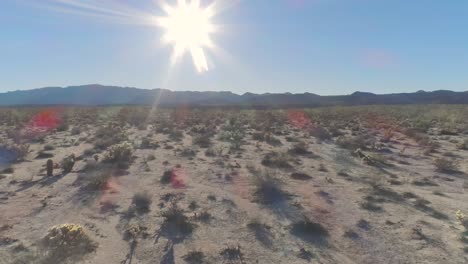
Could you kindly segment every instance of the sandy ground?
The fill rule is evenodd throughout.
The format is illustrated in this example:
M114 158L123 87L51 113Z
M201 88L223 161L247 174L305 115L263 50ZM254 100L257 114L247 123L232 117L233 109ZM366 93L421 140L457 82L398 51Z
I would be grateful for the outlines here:
M265 154L271 151L286 152L295 144L286 140L285 136L277 136L283 145L272 146L264 142L253 141L249 134L240 151L219 157L207 157L203 148L196 147L196 156L192 158L183 157L179 152L163 147L168 144L176 148L192 147L192 138L186 132L181 142L170 141L166 135L154 134L151 139L161 145L155 149L135 149L133 162L126 172L111 178L105 190L90 194L83 192L77 180L86 163L94 158L86 157L76 162L72 172L64 175L56 168L54 177L45 177L44 165L47 159L36 159L37 152L46 144L55 145L53 161L58 161L73 152L77 157L94 145L82 142L76 146L66 143L81 137L91 137L93 131L92 127L78 135L62 132L47 136L44 143L32 144L26 161L12 164L13 173L4 173L0 180L0 263L12 263L44 236L50 227L65 223L81 224L91 238L98 243L98 248L83 259L80 263L186 263L182 258L190 251L203 251L205 263L440 263L468 263L467 242L462 240L463 227L458 223L455 214L458 209L468 213L468 176L468 151L458 150L453 142L467 136L430 136L442 145L437 153L426 155L414 141L399 133L389 144L389 151L381 154L393 165L384 167L369 166L332 142L321 142L297 129L290 128L289 136L309 142L309 150L314 155L293 155L292 168L267 169L261 162ZM175 240L165 236L157 237L163 222L161 214L170 204L162 198L169 193L196 226L192 234L183 239ZM252 167L275 174L288 198L271 205L258 204L253 196L254 190ZM291 224L304 215L324 226L329 234L322 241L308 241L291 233ZM133 194L147 191L152 201L149 212L129 219L124 215L131 206ZM437 173L432 160L450 151L460 162L460 172L455 174ZM133 251L130 242L123 239L124 230L130 223L146 226L146 235L138 238ZM183 186L165 185L160 180L165 171L177 166ZM247 227L253 219L258 219L269 226L265 234L257 234ZM226 247L239 247L242 254L242 259L227 259L221 253ZM150 131L131 128L127 131L135 145ZM372 211L361 208L366 199L374 199L381 210ZM205 211L212 215L208 222L196 221L195 215ZM305 173L312 178L303 180L290 177L293 172ZM227 143L214 139L214 147L227 147ZM189 203L195 200L199 207L194 210L189 209ZM144 164L144 160L150 153L156 158ZM309 259L301 258L301 252L310 252ZM404 147L404 155L398 155Z

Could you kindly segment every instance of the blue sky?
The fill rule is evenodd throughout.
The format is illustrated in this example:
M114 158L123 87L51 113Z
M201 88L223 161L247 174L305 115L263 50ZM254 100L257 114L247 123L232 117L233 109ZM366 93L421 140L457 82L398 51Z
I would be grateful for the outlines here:
M215 67L203 74L197 73L188 54L175 67L169 68L170 47L160 43L163 30L155 26L146 26L107 19L53 9L53 0L1 0L0 5L0 91L98 83L108 85L129 86L143 88L167 88L173 90L229 90L237 93L252 92L309 92L323 95L348 94L357 91L384 93L447 89L468 92L468 0L274 0L232 0L233 4L212 20L223 27L211 37L222 52L207 51L210 64ZM129 9L139 10L145 13L160 15L161 11L153 0L140 0L138 5L129 3L138 1L117 0L113 2L127 3Z

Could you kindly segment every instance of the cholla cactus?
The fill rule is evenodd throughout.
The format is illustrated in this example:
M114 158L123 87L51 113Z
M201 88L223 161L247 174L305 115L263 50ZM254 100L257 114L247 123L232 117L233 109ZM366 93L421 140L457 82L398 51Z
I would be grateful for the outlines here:
M72 155L68 156L62 160L61 166L63 170L64 173L66 174L72 171L73 167L75 163L75 156L74 154L70 154Z
M133 153L133 149L132 145L128 142L122 142L124 143L114 145L110 147L109 147L108 151L105 156L105 160L109 162L116 163L120 166L123 167L128 166L132 158Z
M46 164L47 174L48 177L53 176L53 172L54 166L53 161L50 159L48 159Z
M95 242L93 242L85 232L82 226L77 224L63 224L61 225L54 226L48 230L47 234L42 240L42 246L48 253L50 257L55 257L59 259L64 259L70 257L74 255L82 255L86 253L91 252L95 250L97 246Z
M455 214L455 215L457 219L464 227L464 228L468 230L468 219L465 215L461 210L457 210Z

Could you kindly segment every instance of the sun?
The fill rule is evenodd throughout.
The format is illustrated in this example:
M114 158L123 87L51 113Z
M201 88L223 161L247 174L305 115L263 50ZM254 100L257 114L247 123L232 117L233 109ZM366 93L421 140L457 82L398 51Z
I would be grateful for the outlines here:
M215 31L215 27L210 19L214 16L213 4L204 8L201 5L200 0L178 0L176 6L171 6L166 3L162 3L162 9L166 12L167 16L163 17L158 17L156 20L158 26L162 27L165 31L162 40L165 43L173 45L173 51L171 61L173 64L187 52L191 54L194 65L198 72L204 72L209 70L207 60L205 53L205 49L213 47L213 44L210 35Z

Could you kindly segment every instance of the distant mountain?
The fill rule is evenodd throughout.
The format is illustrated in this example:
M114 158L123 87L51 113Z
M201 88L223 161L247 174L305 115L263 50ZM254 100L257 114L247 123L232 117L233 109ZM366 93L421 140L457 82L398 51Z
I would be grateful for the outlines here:
M457 92L442 90L432 92L418 91L414 93L404 93L379 95L366 92L356 92L350 95L334 96L321 96L310 93L295 94L289 93L280 93L274 94L270 93L262 94L247 93L240 95L225 91L217 92L173 91L163 89L155 89L151 90L125 87L95 85L72 86L64 88L58 87L49 87L29 90L0 93L0 106L27 105L148 105L157 104L161 106L232 106L255 107L306 107L340 105L400 104L468 104L468 92Z

